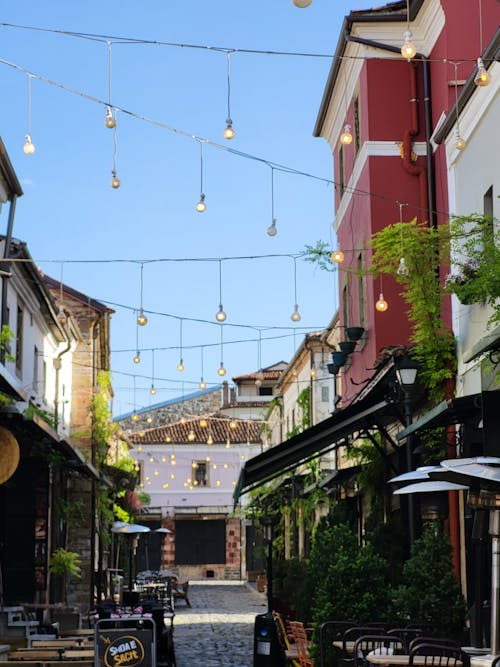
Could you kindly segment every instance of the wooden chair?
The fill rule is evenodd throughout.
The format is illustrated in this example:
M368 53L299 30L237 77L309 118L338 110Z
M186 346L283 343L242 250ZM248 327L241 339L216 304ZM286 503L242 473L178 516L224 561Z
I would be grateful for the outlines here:
M172 589L174 601L178 599L181 599L185 601L187 606L191 609L191 604L188 595L189 581L181 582L176 581L172 583Z
M273 611L272 614L276 625L278 638L282 649L284 658L287 663L293 667L300 667L298 652L297 648L292 640L293 638L292 632L287 630L287 622L283 614Z
M295 645L297 649L298 656L301 667L314 667L314 662L309 654L310 642L306 629L301 621L289 621L293 636Z
M418 661L420 667L422 664L426 667L461 667L463 663L462 658L462 652L460 648L455 646L432 643L420 643L410 650L408 667L412 667L417 662L416 657L424 657Z
M404 640L396 635L378 634L372 634L370 635L362 635L355 641L353 657L354 661L354 667L365 667L367 663L364 657L370 652L377 652L381 654L404 654L406 647Z

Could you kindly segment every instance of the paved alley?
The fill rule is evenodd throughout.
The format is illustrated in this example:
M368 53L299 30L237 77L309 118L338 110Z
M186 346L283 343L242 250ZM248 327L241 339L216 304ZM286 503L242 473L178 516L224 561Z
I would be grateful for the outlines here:
M245 584L204 584L190 584L190 594L191 610L182 602L177 603L174 624L174 643L177 667L253 667L253 631L255 616L267 610L266 596Z

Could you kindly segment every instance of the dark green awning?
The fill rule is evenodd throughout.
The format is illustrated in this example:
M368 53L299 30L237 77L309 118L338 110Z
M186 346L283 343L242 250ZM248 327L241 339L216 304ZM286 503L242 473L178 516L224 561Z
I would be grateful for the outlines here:
M375 427L379 424L393 422L399 415L397 405L386 400L374 403L372 399L366 398L337 411L329 418L248 460L242 469L233 496L235 505L242 494L267 482L339 446L347 437L355 432Z

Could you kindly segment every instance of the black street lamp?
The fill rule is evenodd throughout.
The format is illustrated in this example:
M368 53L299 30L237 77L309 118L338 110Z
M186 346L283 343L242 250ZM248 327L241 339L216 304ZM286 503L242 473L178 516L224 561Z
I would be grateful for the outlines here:
M395 359L395 370L397 381L403 393L404 424L406 428L412 424L412 394L415 386L419 365L416 361L405 355ZM408 536L410 551L412 550L415 539L415 503L413 494L409 494L407 499L408 521ZM410 433L406 438L406 471L410 473L413 469L413 438Z

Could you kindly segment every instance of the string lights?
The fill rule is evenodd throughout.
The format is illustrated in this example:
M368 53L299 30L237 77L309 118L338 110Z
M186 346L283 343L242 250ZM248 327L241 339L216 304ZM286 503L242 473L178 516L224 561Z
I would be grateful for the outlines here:
M412 33L410 29L410 0L407 0L406 5L406 19L407 25L406 30L403 35L404 42L401 48L401 52L402 56L408 60L408 61L415 57L417 51L415 46L412 41Z
M113 114L113 110L111 102L112 94L112 42L108 41L107 43L108 51L108 103L106 107L105 122L105 126L110 129L116 128L116 115Z
M204 347L202 346L200 347L201 365L201 376L199 384L199 389L202 390L206 389L207 385L204 379Z
M297 322L301 320L301 316L298 308L297 297L297 278L296 263L296 259L297 258L293 257L294 269L294 298L295 300L294 309L290 317L293 322Z
M35 153L35 146L32 142L31 137L31 83L32 75L29 73L27 78L28 84L27 111L27 132L25 136L25 142L23 148L24 154L31 155Z
M139 326L136 318L136 353L134 357L133 358L133 362L138 365L141 361L139 345Z
M143 305L143 273L144 265L141 261L140 270L140 306L137 319L137 324L140 326L144 326L147 324L148 320L147 316L144 314Z
M478 56L477 61L477 70L476 74L474 78L474 82L478 87L482 87L486 86L490 83L491 79L491 75L487 71L484 65L482 58ZM482 0L478 0L479 22L479 36L480 52L482 55L483 49L483 35L482 12Z
M396 271L397 275L402 276L400 277L405 277L409 275L409 270L404 256L403 241L403 231L402 210L403 204L399 202L400 220L399 218L400 229L401 257L399 261L399 264Z
M454 67L454 78L455 100L455 112L456 116L455 137L455 148L460 151L464 149L466 145L466 141L461 137L459 123L458 98L458 63L453 63Z
M117 176L117 129L116 124L113 128L113 164L111 184L112 189L116 189L120 188L121 184L120 180Z
M339 249L337 249L331 253L331 261L335 263L342 263L344 260L344 253Z
M388 309L388 304L384 297L383 293L382 284L382 276L380 276L380 291L379 298L376 303L375 307L378 312L386 312Z
M274 237L277 233L276 222L277 222L274 214L274 169L271 165L271 225L267 228L267 233L270 237Z
M65 263L61 262L60 275L60 282L59 301L57 317L58 321L63 325L67 323L67 317L64 309L63 292L63 267Z
M185 367L184 368L183 357L183 321L182 317L179 321L179 337L180 341L179 348L179 362L177 365L177 369L179 372L183 372Z
M223 355L223 326L221 323L220 328L220 356L221 358L220 365L217 372L220 377L224 377L225 376L227 372L224 366Z
M227 316L223 308L222 301L222 261L220 258L218 262L219 266L219 308L215 316L217 322L223 322L226 320Z
M151 350L152 354L152 363L151 382L150 395L156 395L157 391L155 387L155 356L155 349Z
M227 72L227 112L226 127L224 131L224 137L227 141L233 139L236 133L232 125L232 122L230 110L230 92L231 88L230 81L230 64L231 52L226 52Z
M204 141L199 139L200 151L200 198L196 206L196 210L201 213L202 213L206 210L205 195L203 191L203 147Z

